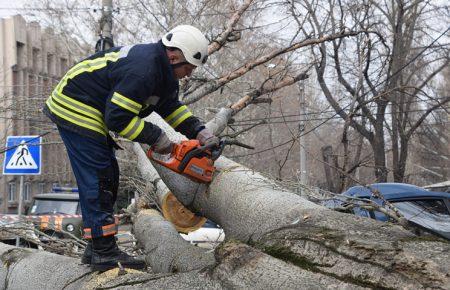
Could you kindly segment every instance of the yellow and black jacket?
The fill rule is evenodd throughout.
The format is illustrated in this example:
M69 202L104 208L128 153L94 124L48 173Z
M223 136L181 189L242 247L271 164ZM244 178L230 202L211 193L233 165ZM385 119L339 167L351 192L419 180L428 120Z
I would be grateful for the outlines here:
M161 129L154 125L141 119L154 111L164 118L174 129L192 139L204 126L178 99L179 86L165 52L165 48L161 41L153 44L141 44L115 48L94 54L72 67L61 80L47 100L43 111L59 126L86 136L107 140L108 131L113 131L130 140L151 145L157 140L161 133Z

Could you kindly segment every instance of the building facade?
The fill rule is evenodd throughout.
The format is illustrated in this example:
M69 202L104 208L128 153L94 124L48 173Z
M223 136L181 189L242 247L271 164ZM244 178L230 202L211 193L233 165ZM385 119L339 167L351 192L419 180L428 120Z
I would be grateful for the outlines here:
M36 22L27 23L22 16L18 15L7 18L0 19L0 148L4 149L7 136L18 135L43 135L42 150L42 175L25 175L24 190L24 205L26 206L34 194L50 192L53 186L75 186L75 182L64 146L61 141L55 127L42 112L43 104L51 91L65 73L84 54L76 41L57 35L50 29L44 29ZM3 170L0 179L0 213L16 213L19 201L19 176L3 175ZM0 161L3 167L5 153L0 153Z

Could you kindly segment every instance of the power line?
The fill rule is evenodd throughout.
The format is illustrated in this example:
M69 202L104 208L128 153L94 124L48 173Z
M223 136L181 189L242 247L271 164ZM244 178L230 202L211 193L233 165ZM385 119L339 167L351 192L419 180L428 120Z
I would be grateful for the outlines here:
M23 144L27 144L32 142L40 138L41 137L45 136L58 129L55 128L54 130L45 132L36 136L37 137L27 140L29 141L24 141L24 142L13 146L7 147L2 148L4 149L0 149L0 154L6 153L5 152L16 148L23 145Z
M50 7L46 8L38 7L32 7L28 8L20 7L0 7L0 10L9 10L28 11L47 11L51 10L68 11L84 11L95 10L95 8L82 7L78 8L64 8Z
M53 122L49 121L34 119L25 118L15 117L8 117L0 116L0 119L11 120L22 120L32 122L41 123L50 124L54 124Z
M322 114L327 113L331 113L336 112L333 110L323 110L325 111L309 112L301 114L299 114L301 113L276 116L270 116L259 118L245 119L235 120L233 124L244 122L255 121L261 121L271 119L280 119L296 117L303 116L313 116ZM411 110L403 111L404 113L419 112L423 112L428 110L426 109L419 109L415 110ZM321 118L317 119L313 118L309 118L304 120L299 120L301 121L316 120L323 120L327 118ZM364 115L354 113L353 116L362 116ZM392 112L386 112L385 115L392 115ZM337 116L335 117L341 119L343 119L341 117Z
M280 121L276 121L260 122L262 123L257 122L253 123L235 124L229 124L232 126L240 126L238 127L245 126L260 125L277 124L296 123L298 123L304 121L314 121L329 120L329 118L315 118L313 119L308 119L292 120ZM434 123L434 125L445 124L450 123L450 121L448 122L444 122ZM339 120L342 118L338 117L335 117L331 119L334 120Z

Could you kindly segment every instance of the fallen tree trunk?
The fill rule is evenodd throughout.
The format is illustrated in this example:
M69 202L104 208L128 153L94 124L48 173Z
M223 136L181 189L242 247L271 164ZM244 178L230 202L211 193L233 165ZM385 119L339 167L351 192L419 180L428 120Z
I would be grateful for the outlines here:
M159 273L186 272L213 266L215 263L214 255L210 252L208 253L203 249L186 242L180 235L172 224L163 218L158 211L149 209L140 211L137 215L133 224L134 233L136 238L140 241L140 245L144 250L147 264L151 266L152 270Z
M211 219L223 227L227 238L238 239L259 248L275 257L290 261L298 266L322 273L353 284L384 288L418 288L427 287L448 288L450 267L448 256L450 244L440 240L430 241L422 240L399 226L387 223L382 223L325 209L279 187L275 183L250 169L221 156L216 162L217 171L214 180L209 186L198 184L157 164L153 164L164 182L179 201L192 210ZM165 129L167 133L172 131L159 118L152 116L152 121ZM444 257L435 254L436 248L441 253L448 253ZM179 135L168 133L173 138L179 138Z
M89 266L81 265L79 259L59 255L47 252L23 248L18 248L0 243L0 256L1 260L0 275L0 289L63 289L67 290L90 289L122 289L126 286L133 286L133 289L165 289L169 288L176 289L192 288L200 289L204 286L218 289L222 289L219 284L204 275L200 275L198 271L193 271L179 275L173 274L155 274L142 272L135 270L126 270L125 273L121 273L118 268L103 273L91 272Z
M0 243L0 256L2 264L0 268L0 289L80 289L90 280L90 268L84 265L81 265L79 259L72 258L47 252L15 247Z
M361 289L362 287L353 285L325 275L298 268L272 257L246 245L232 242L223 245L218 251L216 255L218 262L216 266L212 265L207 269L191 270L187 272L163 274L146 273L135 270L126 270L123 274L117 268L103 273L91 272L89 266L79 265L79 260L46 252L9 246L0 243L0 255L2 263L0 270L0 289L124 289L128 287L135 289L232 289L241 288L274 289L278 288L285 289L305 288L312 289Z
M355 285L351 283L344 282L329 276L293 265L273 257L247 245L232 242L224 245L216 251L216 255L222 262L212 272L212 277L218 280L229 289L245 289L249 288L258 289L362 289L364 285Z

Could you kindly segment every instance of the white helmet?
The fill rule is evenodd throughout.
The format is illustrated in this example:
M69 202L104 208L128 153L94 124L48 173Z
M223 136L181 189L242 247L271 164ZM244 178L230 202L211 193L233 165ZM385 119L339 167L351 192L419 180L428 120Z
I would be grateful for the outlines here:
M180 49L183 53L187 61L193 65L200 66L206 62L208 57L208 46L209 42L200 30L192 26L188 25L179 25L174 28L165 35L162 39L163 44L167 47L172 47Z

